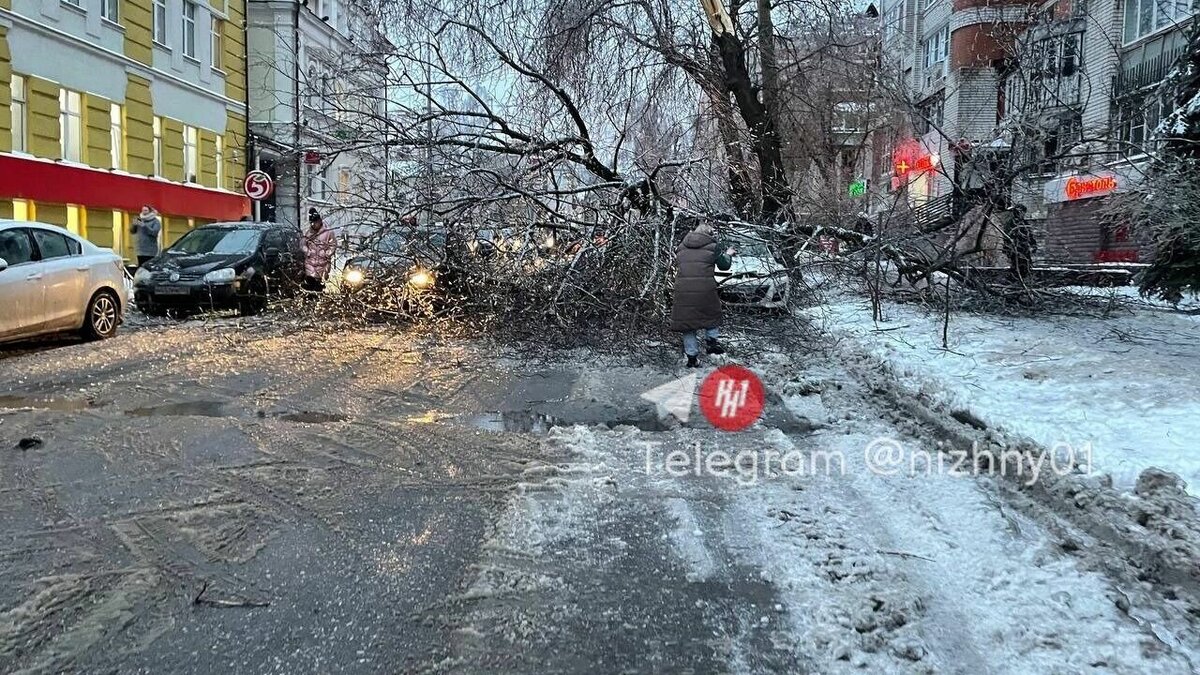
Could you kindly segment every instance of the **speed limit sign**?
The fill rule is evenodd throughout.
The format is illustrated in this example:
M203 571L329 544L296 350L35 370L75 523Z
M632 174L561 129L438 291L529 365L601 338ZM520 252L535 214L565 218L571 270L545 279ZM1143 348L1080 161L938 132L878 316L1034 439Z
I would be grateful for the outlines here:
M272 179L266 172L259 170L253 170L248 172L244 180L243 187L245 193L250 199L258 201L264 200L272 194L274 187Z

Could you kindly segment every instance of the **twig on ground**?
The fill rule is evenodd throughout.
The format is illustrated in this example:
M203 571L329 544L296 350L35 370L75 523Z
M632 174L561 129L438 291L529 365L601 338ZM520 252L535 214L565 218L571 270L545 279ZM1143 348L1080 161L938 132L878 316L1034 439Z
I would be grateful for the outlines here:
M239 600L234 600L212 599L204 597L209 585L207 580L203 582L200 590L193 599L193 605L202 605L226 608L252 608L269 607L270 601Z

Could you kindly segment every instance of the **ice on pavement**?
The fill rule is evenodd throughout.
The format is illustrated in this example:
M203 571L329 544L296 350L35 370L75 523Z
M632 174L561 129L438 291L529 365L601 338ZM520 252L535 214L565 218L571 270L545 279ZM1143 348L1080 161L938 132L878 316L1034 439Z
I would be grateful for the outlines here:
M774 672L797 669L811 672L976 673L1108 672L1130 674L1187 672L1187 657L1160 644L1119 609L1110 583L1062 552L1040 526L996 502L985 482L957 477L889 477L876 475L854 460L872 437L897 433L885 424L836 409L811 394L803 397L806 415L834 421L830 428L798 438L770 428L719 436L710 430L683 429L657 434L578 427L556 430L546 439L569 455L553 485L529 485L511 498L468 596L483 600L463 629L462 664L525 639L536 645L541 634L578 620L598 631L610 622L623 622L628 631L639 625L633 610L573 606L571 598L611 586L594 580L632 575L637 588L683 585L712 625L692 627L695 632L715 636L726 672ZM726 477L669 475L644 461L644 442L652 438L668 447L688 448L717 439L727 452L768 448L780 451L835 452L849 460L844 475L775 476L748 486ZM676 570L675 576L642 578L632 550L659 542L660 570ZM746 589L733 608L709 596L714 588ZM653 642L665 625L632 634ZM610 479L602 483L592 479L599 469Z
M1130 488L1142 470L1155 466L1182 476L1193 494L1200 494L1200 453L1195 452L1195 440L1200 437L1200 315L1169 312L1147 305L1134 309L1117 308L1112 316L1000 317L957 313L951 319L948 350L941 348L942 319L913 307L885 304L885 322L873 323L869 305L862 298L848 298L808 310L814 320L841 338L853 340L887 364L903 383L953 407L968 409L990 425L1024 436L1046 447L1092 448L1093 471L1112 474L1116 486Z

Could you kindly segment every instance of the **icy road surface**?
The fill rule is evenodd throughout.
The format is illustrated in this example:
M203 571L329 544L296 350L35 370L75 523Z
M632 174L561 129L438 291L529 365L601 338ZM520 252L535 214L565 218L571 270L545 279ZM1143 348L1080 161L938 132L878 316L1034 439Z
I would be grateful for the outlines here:
M783 406L774 396L763 424L737 434L717 432L694 415L688 428L661 425L638 394L684 374L669 365L573 355L558 362L528 362L466 343L440 343L393 331L285 332L264 321L241 327L232 322L143 328L106 342L19 352L0 361L0 671L153 673L644 672L741 673L1188 673L1190 656L1123 612L1114 583L1090 570L1036 523L1003 504L984 481L953 477L884 477L865 470L860 449L878 435L899 435L836 364L777 354L768 387L791 376L820 386ZM753 482L720 475L670 475L661 461L672 449L840 453L850 461L839 475L761 475Z

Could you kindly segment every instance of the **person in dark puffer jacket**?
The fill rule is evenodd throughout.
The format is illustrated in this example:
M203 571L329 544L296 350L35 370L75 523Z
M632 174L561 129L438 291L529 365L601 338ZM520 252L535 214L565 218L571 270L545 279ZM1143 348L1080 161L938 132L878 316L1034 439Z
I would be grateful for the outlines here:
M703 330L705 334L708 354L721 354L726 352L718 340L718 331L722 318L722 305L718 295L714 269L729 270L734 250L719 244L710 225L702 222L685 236L676 253L677 269L670 322L670 330L683 333L682 341L688 367L698 367L699 345L696 332Z

